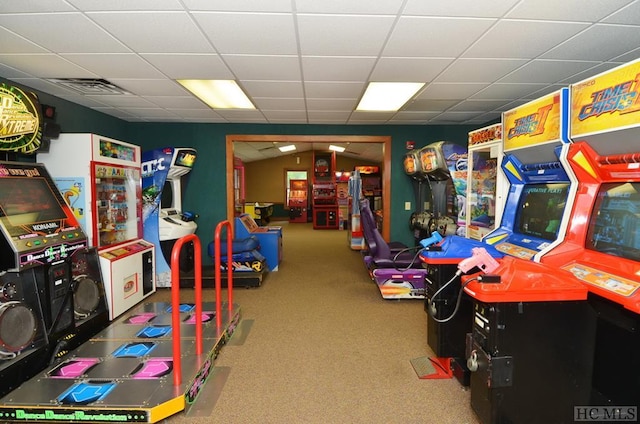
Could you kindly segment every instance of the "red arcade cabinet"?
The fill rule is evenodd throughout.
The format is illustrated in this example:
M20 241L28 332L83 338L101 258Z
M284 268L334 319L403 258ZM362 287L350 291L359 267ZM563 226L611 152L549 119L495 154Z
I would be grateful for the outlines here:
M640 372L634 363L640 356L640 93L640 60L571 85L571 137L578 142L570 147L567 159L578 180L578 190L567 234L563 242L544 257L542 262L571 273L588 288L590 302L598 315L593 374L592 405L640 406Z

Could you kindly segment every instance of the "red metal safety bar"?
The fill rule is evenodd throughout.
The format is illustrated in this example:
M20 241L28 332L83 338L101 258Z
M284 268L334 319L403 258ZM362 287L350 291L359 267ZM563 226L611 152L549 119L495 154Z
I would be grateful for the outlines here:
M223 228L227 227L227 271L228 311L231 317L233 309L233 282L232 259L233 254L232 243L232 229L230 221L226 220L221 222L216 226L214 234L214 253L215 281L216 303L216 324L218 328L222 326L221 305L221 255L220 236Z
M203 347L202 338L202 269L201 246L199 238L195 234L191 234L177 240L172 250L171 259L171 271L172 323L173 361L173 382L175 387L181 385L181 350L180 327L180 278L179 274L180 270L179 262L181 249L184 243L193 241L194 245L194 256L195 278L194 285L195 289L196 329L196 354L201 356ZM220 311L216 311L218 316Z

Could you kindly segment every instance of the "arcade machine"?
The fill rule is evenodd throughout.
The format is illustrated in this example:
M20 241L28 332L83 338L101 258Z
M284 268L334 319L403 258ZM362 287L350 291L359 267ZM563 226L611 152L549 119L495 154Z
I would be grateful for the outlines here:
M466 237L475 240L480 240L495 228L496 224L500 223L505 199L508 188L506 179L498 175L502 160L503 153L502 130L502 122L472 131L470 131L468 139L468 163L466 209L465 215L466 223Z
M349 209L347 227L347 233L349 245L352 250L362 250L366 249L365 238L364 240L359 203L362 196L362 182L359 170L355 169L349 178L348 186Z
M339 216L337 198L337 189L335 177L336 159L335 152L318 152L314 151L313 156L314 172L313 170L312 204L313 229L338 229L339 225Z
M108 321L105 297L95 249L87 248L87 238L75 217L59 192L43 164L12 162L0 162L0 309L0 395L4 395L45 368L50 361L79 345L105 327Z
M142 239L141 155L139 146L93 134L61 134L48 152L38 154L38 159L45 163L60 191L64 192L71 186L79 187L85 194L85 204L81 205L86 221L84 229L88 237L89 245L97 247L109 310L109 319L112 320L155 292L155 274L154 245ZM72 152L74 160L70 160Z
M500 227L484 239L497 241L493 246L505 255L491 275L479 275L461 278L464 290L473 300L472 328L467 338L467 365L471 372L470 383L471 405L482 423L507 423L572 422L574 418L574 406L588 405L592 371L595 315L587 300L587 289L567 271L536 262L541 256L563 240L577 186L564 166L564 157L568 150L568 90L564 89L504 114L505 150L503 169L510 180L511 185ZM551 160L558 157L561 162Z
M503 126L505 131L504 152L502 170L510 185L501 221L500 226L485 236L483 240L505 254L529 260L538 260L564 237L573 200L575 196L576 184L572 182L561 159L569 145L568 128L568 89L565 88L506 112L503 115Z
M195 214L182 210L182 199L187 177L195 162L197 154L195 150L190 148L176 148L169 147L142 152L142 188L143 210L143 234L145 240L154 244L156 252L163 253L155 255L156 287L171 287L171 270L169 264L171 260L171 254L176 240L196 232ZM190 271L193 264L193 244L189 243L181 250L180 271Z
M290 185L288 206L289 210L289 222L294 223L306 223L308 220L308 191L307 180L290 180Z
M282 260L282 227L278 226L259 226L249 214L244 214L235 218L235 224L234 226L236 239L246 239L252 237L257 238L259 242L261 255L265 258L268 267L268 271L273 272L278 271L279 264Z
M543 263L573 274L589 290L589 301L597 314L597 324L591 400L591 405L614 406L640 406L640 373L634 363L640 356L640 226L638 215L640 208L640 119L638 75L640 71L640 61L635 61L571 85L571 136L575 143L569 147L567 160L578 181L578 190L566 237L561 243L541 259Z
M430 144L416 151L410 151L404 156L405 172L418 182L417 189L417 200L421 207L425 205L420 182L427 181L430 192L430 199L431 213L420 212L412 214L410 225L413 230L417 241L430 237L433 231L438 231L443 236L461 233L464 229L464 221L467 175L467 147L444 141L439 141Z

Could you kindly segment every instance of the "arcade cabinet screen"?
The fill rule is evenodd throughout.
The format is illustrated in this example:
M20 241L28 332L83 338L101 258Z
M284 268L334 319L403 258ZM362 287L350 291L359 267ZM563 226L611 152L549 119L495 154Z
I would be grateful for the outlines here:
M49 185L45 179L37 177L24 178L2 177L0 181L0 210L6 225L12 233L19 227L32 224L63 220L67 218L65 213Z
M544 184L529 184L524 186L517 211L515 225L515 232L528 236L537 237L551 241L556 240L558 231L564 211L568 194L569 183L548 183Z
M161 209L173 208L174 204L173 199L173 186L170 181L167 181L164 186L161 194L161 198L160 205Z
M640 181L630 183L611 183L601 184L590 220L585 248L592 250L640 262Z

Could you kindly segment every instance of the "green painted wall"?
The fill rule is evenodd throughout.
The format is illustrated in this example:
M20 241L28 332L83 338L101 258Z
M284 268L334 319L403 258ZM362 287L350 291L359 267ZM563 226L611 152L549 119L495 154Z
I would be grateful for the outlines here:
M411 211L404 211L404 203L408 201L416 208L412 180L405 175L402 163L406 141L413 140L417 148L439 140L446 140L466 146L468 132L483 126L453 125L424 126L376 125L281 125L259 124L197 124L175 123L130 123L56 97L23 87L37 93L41 102L56 107L57 121L63 132L90 132L140 145L145 150L166 146L183 147L192 147L198 150L199 155L184 196L184 209L193 211L199 214L197 234L205 247L212 238L215 225L226 218L225 145L227 134L335 135L371 135L392 137L391 168L391 239L413 245L413 237L408 224ZM11 85L15 84L0 77L0 81Z

